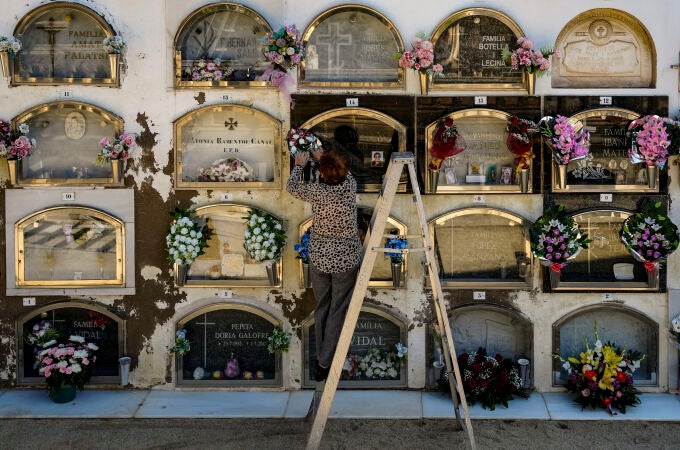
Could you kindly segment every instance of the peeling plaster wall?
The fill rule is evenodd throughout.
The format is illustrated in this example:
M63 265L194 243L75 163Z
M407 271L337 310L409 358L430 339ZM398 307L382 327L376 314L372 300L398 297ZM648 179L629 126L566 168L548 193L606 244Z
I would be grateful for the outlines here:
M223 194L232 193L234 202L263 208L285 218L289 244L297 240L297 225L311 215L309 206L291 198L284 190L220 190L174 191L172 178L174 167L172 121L199 106L223 103L223 95L228 95L232 103L252 106L282 120L284 131L290 126L290 107L276 89L173 89L173 39L183 18L207 2L194 0L106 1L77 1L98 12L129 42L120 89L82 86L42 86L9 88L5 80L0 80L0 118L8 119L37 104L65 99L64 92L70 92L70 99L94 104L124 117L126 131L140 133L141 148L127 167L125 186L135 190L136 294L120 298L98 297L85 299L104 305L127 321L127 353L133 356L130 379L133 386L174 388L174 359L167 354L178 319L203 306L225 301L211 288L178 289L173 286L172 269L165 256L164 241L170 213L177 205L186 207L218 202ZM407 42L420 31L433 30L440 21L458 9L475 6L496 9L512 17L536 43L552 45L562 27L575 15L592 8L618 8L638 17L652 35L657 53L657 81L655 89L551 89L549 76L537 79L537 95L669 95L670 115L678 111L678 72L669 66L677 63L680 35L666 17L680 17L680 3L670 0L658 0L653 9L635 0L580 0L547 2L539 0L477 0L458 5L434 0L423 0L416 9L381 0L361 2L386 14ZM603 302L601 293L553 294L540 292L541 279L535 274L533 290L487 292L488 302L510 305L527 316L533 325L533 353L535 387L541 391L556 390L551 385L552 323L580 307ZM302 374L302 323L312 314L314 297L298 288L297 261L289 247L283 255L283 285L282 289L235 288L233 302L257 305L283 322L294 334L289 353L283 357L283 389L300 389ZM410 262L406 290L370 289L365 302L386 307L406 318L409 331L409 388L422 388L425 383L425 323L433 318L420 256L414 253ZM614 299L643 313L660 323L659 387L650 390L666 390L669 386L669 367L677 367L673 343L664 336L669 320L668 294L625 294L614 294ZM303 30L315 16L339 2L304 0L252 0L243 4L259 12L274 28L293 22ZM18 296L0 298L0 388L15 386L17 369L15 320L28 312ZM533 221L542 214L543 196L537 195L486 195L486 205L506 209ZM473 204L471 195L424 196L424 205L428 218ZM20 17L45 2L30 0L23 2L5 2L0 21L0 35L10 35ZM419 227L409 194L398 195L392 214L414 231ZM668 289L680 290L680 254L676 254L668 261ZM672 199L679 197L678 160L669 163L670 194ZM471 291L444 291L450 306L472 302ZM407 73L407 94L419 94L417 74ZM282 149L282 184L290 170L285 145ZM373 206L376 194L360 194L359 205ZM37 296L38 306L70 298ZM0 231L0 255L5 253L4 213ZM0 164L0 184L8 185L6 164ZM0 261L0 286L6 286L4 266L11 261ZM680 211L672 204L670 217L680 224ZM0 188L0 204L5 205L5 190ZM489 95L485 92L466 92L462 95ZM377 89L378 94L404 93Z

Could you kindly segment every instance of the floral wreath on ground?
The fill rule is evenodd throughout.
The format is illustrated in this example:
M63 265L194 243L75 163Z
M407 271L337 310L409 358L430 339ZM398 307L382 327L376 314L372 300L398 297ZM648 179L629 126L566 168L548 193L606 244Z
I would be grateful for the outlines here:
M309 264L309 245L311 237L311 231L308 229L301 237L300 243L294 244L294 250L297 254L296 259L300 259L303 264Z
M193 61L192 65L184 70L184 79L194 81L221 81L228 80L231 76L234 70L230 65L230 61L217 58L204 57Z
M551 66L549 57L555 53L553 49L549 47L544 47L539 50L535 50L533 41L525 37L519 37L515 43L515 47L511 52L509 48L503 49L501 55L504 62L515 70L521 70L530 74L534 74L541 76L547 73Z
M107 137L102 138L99 143L101 149L97 156L97 163L103 165L112 160L123 160L128 159L131 155L131 151L136 145L136 135L132 134L122 134L112 140Z
M14 57L18 55L21 51L22 47L21 41L17 38L13 36L5 37L7 36L0 36L0 52L7 52L10 57Z
M595 323L595 335L596 341L592 350L589 346L587 338L584 337L585 351L580 353L579 358L570 356L565 360L559 355L552 355L563 363L562 367L568 372L568 379L566 388L569 392L579 394L574 401L583 407L590 406L594 409L603 406L611 415L617 415L611 408L616 408L625 414L627 406L634 406L640 403L639 392L633 385L633 374L647 356L638 352L622 349L610 342L603 344L598 335Z
M363 356L359 355L351 354L347 357L343 366L342 379L350 379L360 377L368 379L398 379L400 374L400 370L407 353L406 347L399 343L395 345L396 351L388 351L382 350L376 347L371 347Z
M185 209L176 208L171 214L173 219L166 237L166 245L168 253L168 260L177 265L187 264L191 264L199 255L203 254L203 250L207 245L207 231L205 225L202 220L198 220L194 214Z
M58 390L64 386L71 385L82 391L89 380L91 375L91 365L97 362L93 352L99 349L94 343L86 343L84 337L71 335L67 343L57 343L56 339L43 344L43 349L38 353L39 373L44 376L50 392L50 398Z
M667 124L671 126L664 118L654 115L647 115L631 122L628 128L631 135L631 147L628 152L629 159L633 164L642 163L648 166L658 166L663 169L669 155L668 148L671 144L670 136L667 131Z
M290 342L291 336L291 332L286 332L279 327L275 327L272 332L272 333L268 338L268 344L267 348L270 354L279 353L284 353L289 351Z
M569 214L565 212L563 205L555 205L548 209L543 214L529 229L531 250L535 257L539 258L544 265L548 265L552 271L559 273L565 267L568 260L573 258L583 249L587 248L591 240L587 239L587 234L581 232L580 228Z
M385 244L385 248L403 250L408 248L408 242L406 238L396 236L387 238ZM404 254L400 252L395 253L391 252L386 252L385 256L390 258L391 263L402 263L404 259Z
M466 146L465 141L459 133L457 127L452 118L447 117L438 123L434 131L433 140L430 149L431 159L428 166L430 170L437 171L441 169L442 164L446 159L456 155L465 150Z
M272 85L277 86L289 102L292 102L291 93L294 92L296 84L295 80L288 72L302 62L304 55L304 49L305 45L300 39L300 32L294 24L282 27L278 30L268 34L263 38L267 49L265 53L266 60L270 65L259 79L266 81L271 81Z
M400 68L411 69L430 76L439 77L444 77L442 64L434 64L434 45L424 33L420 32L416 36L411 42L411 51L398 52L394 54L394 59L398 60L398 64Z
M30 139L28 135L30 131L29 125L25 123L20 124L16 128L6 121L0 120L0 158L5 158L9 160L18 160L30 156L32 149L36 144L35 139Z
M270 214L254 209L253 208L245 218L246 223L244 247L249 256L256 261L260 262L265 261L273 261L279 259L286 241L286 234L281 221Z
M177 356L182 356L190 351L191 348L189 340L186 337L187 331L184 329L176 331L175 343L168 349L169 353L179 355Z
M539 123L539 129L552 153L555 161L559 165L566 165L570 162L586 157L589 152L590 137L588 131L583 127L579 134L565 116L558 115L555 117L547 116L542 118Z
M208 182L212 181L225 182L244 182L253 181L253 170L250 165L236 157L229 157L214 161L208 168L199 168L197 177L199 182Z
M506 142L509 151L517 156L514 161L518 173L521 169L529 168L529 161L534 158L533 147L539 132L538 126L535 122L514 116L509 116L507 120L506 128L508 135Z
M652 272L666 257L677 249L679 244L678 227L664 214L661 201L647 206L643 211L628 217L624 222L620 233L620 237L626 248L637 261L642 262L648 272Z
M528 394L522 386L518 365L510 359L505 359L498 353L494 357L488 356L484 348L479 348L477 352L464 353L458 356L458 363L461 373L466 399L471 405L478 401L482 403L483 408L494 410L497 404L501 404L507 408L508 402L513 399L515 395L526 398ZM439 381L440 389L446 391L450 389L445 369L442 369L442 376Z

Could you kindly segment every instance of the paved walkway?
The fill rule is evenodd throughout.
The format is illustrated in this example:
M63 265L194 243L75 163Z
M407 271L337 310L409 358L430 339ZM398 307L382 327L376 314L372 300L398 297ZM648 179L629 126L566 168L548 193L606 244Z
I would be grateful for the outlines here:
M304 418L309 411L314 391L257 392L161 390L86 390L78 393L75 401L65 404L55 404L49 399L46 390L7 390L0 392L0 418L291 418ZM471 419L602 420L680 421L680 398L674 394L650 393L640 395L642 403L636 407L629 408L626 414L611 416L604 410L582 409L572 401L575 395L564 393L534 393L527 399L517 398L509 403L509 409L498 405L495 411L484 409L479 403L470 407ZM334 399L329 417L348 419L434 419L455 417L450 396L435 392L392 390L339 390Z

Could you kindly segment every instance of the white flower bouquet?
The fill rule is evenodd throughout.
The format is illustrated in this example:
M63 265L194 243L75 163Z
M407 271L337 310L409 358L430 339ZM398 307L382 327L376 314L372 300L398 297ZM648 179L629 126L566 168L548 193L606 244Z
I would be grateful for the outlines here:
M204 231L205 225L199 222L192 213L184 209L176 208L173 214L173 221L166 236L166 244L168 252L168 259L175 264L191 264L203 251L207 244L206 235Z
M369 379L398 379L402 362L395 352L388 352L382 351L375 347L371 347L363 357L358 357L358 375L363 376Z
M233 157L217 160L210 165L207 169L198 168L198 180L205 182L209 181L232 182L245 182L254 180L252 167L240 159Z
M113 35L104 39L102 42L102 45L105 51L109 54L119 54L123 52L127 46L127 45L121 36L117 35Z
M249 256L256 261L276 260L281 257L282 249L286 242L286 235L281 221L273 216L267 213L253 209L246 218L246 225L244 247Z
M0 36L0 52L6 52L12 57L14 57L21 51L22 45L19 39L13 36L6 37L4 36Z

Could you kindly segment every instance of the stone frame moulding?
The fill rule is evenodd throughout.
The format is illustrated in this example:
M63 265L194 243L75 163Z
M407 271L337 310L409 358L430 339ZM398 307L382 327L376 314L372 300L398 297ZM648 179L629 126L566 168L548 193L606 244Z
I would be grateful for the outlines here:
M259 380L255 379L249 380L238 379L190 380L192 379L184 380L183 375L183 357L175 355L170 356L175 360L175 381L177 385L192 387L204 387L208 388L225 387L239 388L252 387L274 388L282 386L283 380L283 355L277 352L274 356L275 379L271 379ZM263 309L256 306L234 302L227 301L226 303L210 304L199 308L181 318L177 323L176 330L182 330L189 321L201 315L220 310L233 310L246 312L257 316L272 324L275 329L277 327L282 328L282 323L271 314ZM208 357L204 354L204 359Z
M217 88L232 87L239 88L262 87L271 87L271 82L256 79L263 73L270 64L264 60L264 51L266 47L263 43L258 50L258 61L252 65L247 67L245 75L247 80L194 81L182 79L183 69L184 69L182 52L183 40L188 39L186 34L190 32L189 28L194 26L203 19L223 13L238 14L252 21L255 27L262 27L262 37L272 32L272 28L265 18L254 10L241 4L229 2L216 2L200 7L189 14L182 22L178 28L173 42L174 54L174 88ZM203 35L207 35L207 30L201 30ZM210 46L215 49L216 44L213 42Z
M32 85L89 85L111 87L120 87L120 74L121 54L107 54L100 45L102 54L107 58L107 66L111 77L48 77L34 76L22 77L19 73L19 65L23 59L21 53L14 59L10 69L12 73L11 86ZM30 27L38 19L60 9L69 9L84 15L100 27L102 35L97 37L97 45L101 43L104 38L118 34L102 15L86 6L74 2L58 1L40 5L23 16L15 26L14 35L20 39ZM48 20L48 24L36 26L36 28L49 33L53 40L55 34L67 28L73 17L65 17L63 21ZM51 48L52 61L54 61L54 48ZM27 51L23 49L22 53Z

